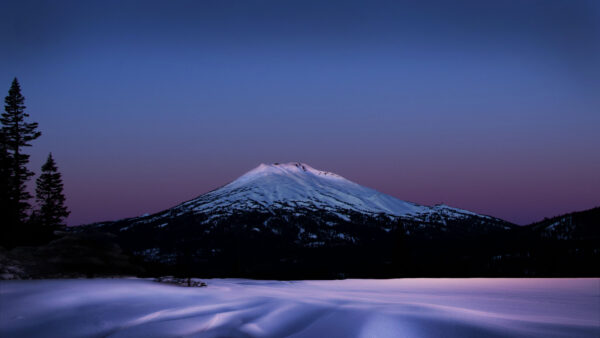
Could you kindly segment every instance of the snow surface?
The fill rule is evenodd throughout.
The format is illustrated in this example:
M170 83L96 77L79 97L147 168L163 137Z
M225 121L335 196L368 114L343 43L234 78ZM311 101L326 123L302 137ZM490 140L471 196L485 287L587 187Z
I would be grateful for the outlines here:
M206 280L207 288L188 288L163 284L141 279L98 279L90 280L0 281L0 337L7 337L308 337L483 337L600 337L600 279L419 279L302 281Z
M449 217L479 216L477 214L464 210L441 205L430 207L408 202L360 185L333 173L315 169L306 164L298 162L287 163L263 164L243 175L234 181L218 189L214 190L182 204L163 214L165 218L173 213L190 211L197 212L212 213L216 211L230 214L235 210L247 210L256 209L269 210L278 208L292 210L297 207L315 210L326 210L335 213L342 219L348 219L347 211L372 214L384 214L396 216L413 216L422 218L432 214L443 215Z

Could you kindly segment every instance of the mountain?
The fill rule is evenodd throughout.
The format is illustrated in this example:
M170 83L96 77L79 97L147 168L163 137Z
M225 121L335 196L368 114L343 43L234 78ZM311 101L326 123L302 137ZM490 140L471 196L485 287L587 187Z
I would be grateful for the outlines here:
M387 214L396 216L413 215L429 212L429 208L406 202L359 185L333 173L317 170L304 163L291 163L266 165L262 164L223 187L194 199L175 208L175 210L213 213L221 211L225 214L230 214L234 212L250 210L271 210L275 209L292 210L299 208L314 211L325 211L338 214L341 218L348 219L349 211L373 215L380 214Z
M586 240L600 242L600 206L589 210L571 213L547 219L533 224L529 226L533 232L539 235L539 237L546 239L565 240Z
M387 257L395 251L398 242L410 238L412 242L427 241L422 248L447 239L460 246L462 241L487 236L498 236L515 226L499 219L444 205L426 206L404 201L352 182L336 174L315 169L305 164L295 163L260 165L229 184L164 211L150 215L77 227L74 231L93 231L108 232L118 236L120 245L145 261L170 266L190 265L183 260L194 260L194 267L220 275L231 275L232 271L247 276L246 272L267 271L310 271L327 261L321 270L331 270L337 259L366 259L370 256ZM438 243L437 248L447 247L445 243ZM339 266L355 263L347 261Z
M192 274L223 277L286 278L390 277L415 276L518 276L553 275L559 261L565 266L557 271L569 271L578 276L597 271L586 266L590 262L595 262L599 253L596 242L573 240L566 242L557 240L577 231L568 227L567 215L551 224L546 222L526 227L519 227L500 219L444 205L426 206L404 201L360 185L336 174L315 169L303 163L262 164L228 184L164 211L150 215L77 227L72 232L101 232L116 236L119 246L157 273ZM571 257L576 257L582 264L570 264ZM590 229L598 229L595 223Z
M163 221L159 227L166 227L169 221L181 216L191 214L203 216L202 224L213 223L246 213L260 213L271 214L290 213L293 217L304 216L326 215L338 221L351 221L352 216L371 217L383 217L391 219L401 219L443 224L453 220L468 219L481 219L485 225L494 224L509 227L510 225L502 220L441 204L431 207L404 201L360 185L334 173L314 169L305 163L294 162L286 163L262 164L230 183L172 208L156 214L129 219L131 226Z

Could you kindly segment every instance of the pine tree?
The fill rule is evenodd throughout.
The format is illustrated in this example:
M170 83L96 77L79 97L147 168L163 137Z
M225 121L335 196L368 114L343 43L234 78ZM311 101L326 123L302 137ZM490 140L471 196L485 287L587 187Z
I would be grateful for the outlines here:
M13 239L11 217L9 210L10 167L11 167L8 155L6 141L3 130L0 128L0 225L1 223L0 234L2 244L8 244Z
M5 97L5 111L1 116L0 120L5 140L6 150L10 164L8 171L9 180L7 209L9 213L8 218L8 222L12 225L22 224L25 219L27 211L30 207L28 200L32 197L30 193L26 191L26 183L33 174L26 166L29 161L29 155L23 153L23 147L31 146L30 142L38 138L42 134L37 130L38 124L34 122L26 122L24 119L30 116L25 111L24 98L21 93L21 89L17 79L15 78L12 83L8 96Z
M36 200L40 209L36 213L36 217L41 225L47 228L54 228L63 225L63 219L67 217L70 213L65 205L65 197L63 193L63 186L62 179L51 153L50 153L45 164L42 167L42 172L36 181Z
M0 128L0 208L4 208L8 205L8 193L10 177L10 169L11 167L8 154L6 141L3 130ZM3 211L0 215L0 219L6 219L4 209L1 210Z

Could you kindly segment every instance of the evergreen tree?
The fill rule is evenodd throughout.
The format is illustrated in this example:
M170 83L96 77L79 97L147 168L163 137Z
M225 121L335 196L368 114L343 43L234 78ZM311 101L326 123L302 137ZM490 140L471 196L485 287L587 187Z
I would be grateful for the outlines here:
M10 172L11 167L8 155L6 142L3 130L0 128L0 225L0 238L2 238L2 244L7 244L13 239L12 230L12 226L10 218L9 205Z
M34 214L41 226L54 228L63 225L62 221L70 214L65 205L65 197L63 193L63 186L62 179L51 153L50 153L45 164L42 167L42 172L36 181L36 200L40 209Z
M8 155L7 146L3 130L0 128L0 207L3 208L7 206L8 202L8 193L10 177L10 169L11 167ZM0 215L0 219L5 219L6 216L3 209L1 210L3 211Z
M17 79L15 78L12 83L8 96L5 97L5 111L0 118L6 146L6 151L10 165L8 169L8 201L7 205L8 215L8 223L13 226L24 223L26 212L30 207L28 200L32 197L30 193L26 191L26 182L34 174L25 167L29 161L29 155L23 153L23 147L31 146L30 142L38 138L42 134L37 130L38 124L34 122L26 122L24 119L30 116L25 111L24 98L21 93L21 89Z

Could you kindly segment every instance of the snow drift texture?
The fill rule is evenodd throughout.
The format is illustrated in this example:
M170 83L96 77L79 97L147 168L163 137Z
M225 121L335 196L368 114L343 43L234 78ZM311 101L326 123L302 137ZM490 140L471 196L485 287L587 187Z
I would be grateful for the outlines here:
M596 337L600 336L600 279L427 279L308 281L293 282L240 280L207 280L208 288L185 288L136 279L113 280L63 280L7 281L0 283L0 337L302 337Z

